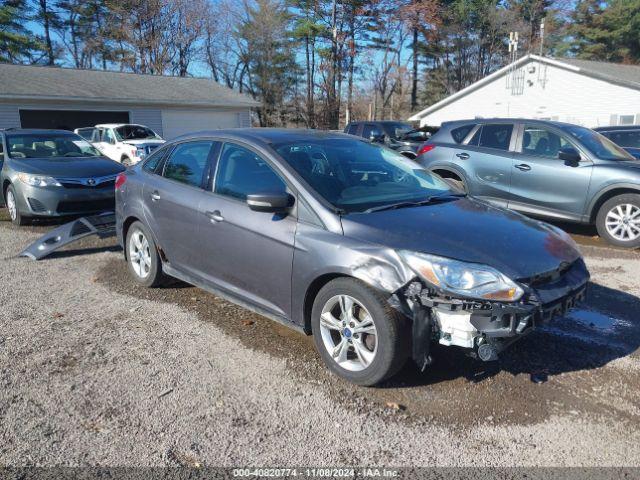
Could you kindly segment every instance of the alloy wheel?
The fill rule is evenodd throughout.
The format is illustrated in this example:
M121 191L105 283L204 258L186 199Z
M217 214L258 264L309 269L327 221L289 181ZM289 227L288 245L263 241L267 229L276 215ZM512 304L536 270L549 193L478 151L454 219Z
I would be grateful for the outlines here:
M141 229L137 229L130 235L129 250L129 257L133 270L138 277L142 279L146 278L150 273L152 265L149 243Z
M348 295L338 295L329 299L323 307L320 319L320 327L323 344L333 360L341 367L350 371L361 371L368 367L373 361L376 355L378 346L376 326L372 317L364 306L356 299Z
M607 214L605 220L605 225L608 233L617 240L626 242L635 240L640 237L640 207L628 203L618 205L612 208Z
M7 207L12 221L15 221L17 217L17 207L14 195L12 190L8 190L6 200Z

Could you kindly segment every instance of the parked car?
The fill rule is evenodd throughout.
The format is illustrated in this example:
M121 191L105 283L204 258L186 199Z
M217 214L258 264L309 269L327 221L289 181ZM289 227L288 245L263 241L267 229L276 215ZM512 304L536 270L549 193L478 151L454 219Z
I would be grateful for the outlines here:
M640 159L640 125L633 126L615 126L594 128L594 130L608 138L616 144L624 149L636 158Z
M418 148L427 140L433 129L415 129L408 123L396 121L359 121L357 122L351 122L345 127L344 132L353 135L361 137L377 143L383 144L407 157L412 159L416 158Z
M94 127L87 127L74 130L75 133L81 136L93 144L106 156L127 166L136 164L165 142L158 134L146 126L133 124L101 124Z
M431 362L430 342L461 347L485 360L495 359L498 352L552 316L560 314L583 297L589 274L574 242L560 229L464 196L414 162L382 146L348 135L316 131L243 129L196 134L171 141L140 164L126 170L116 180L116 229L132 277L142 286L159 286L168 275L211 291L273 319L314 336L316 346L329 369L356 384L373 385L395 374L410 355L422 369Z
M587 128L564 123L536 120L508 119L484 119L447 122L419 151L418 161L429 170L436 173L453 185L475 197L533 216L596 225L599 235L611 244L631 248L640 247L640 162L602 135Z
M2 201L8 209L12 222L17 225L25 225L31 218L50 217L94 213L114 210L114 187L117 174L124 170L123 166L105 157L88 142L76 134L66 131L18 129L0 131L0 185L2 185Z

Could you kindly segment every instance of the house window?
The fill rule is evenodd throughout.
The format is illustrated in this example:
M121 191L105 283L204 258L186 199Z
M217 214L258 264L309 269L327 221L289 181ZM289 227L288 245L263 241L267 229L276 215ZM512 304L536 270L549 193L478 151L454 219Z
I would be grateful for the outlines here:
M633 125L635 121L635 116L633 115L620 115L619 118L619 125Z

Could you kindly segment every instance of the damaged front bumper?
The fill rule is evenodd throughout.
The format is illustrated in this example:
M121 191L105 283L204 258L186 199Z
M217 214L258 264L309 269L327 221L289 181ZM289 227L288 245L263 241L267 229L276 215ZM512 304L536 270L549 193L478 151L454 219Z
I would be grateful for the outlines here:
M484 361L496 360L499 352L532 331L539 325L564 314L585 298L589 274L582 258L561 270L518 282L526 290L520 302L508 303L447 297L417 281L410 283L403 291L404 298L413 318L413 358L423 370L431 362L430 349L432 340L446 346L456 346L464 348Z

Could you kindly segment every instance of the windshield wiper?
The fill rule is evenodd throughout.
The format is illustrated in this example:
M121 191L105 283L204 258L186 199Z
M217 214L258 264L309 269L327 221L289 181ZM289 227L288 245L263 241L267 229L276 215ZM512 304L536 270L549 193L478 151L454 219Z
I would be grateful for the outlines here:
M450 194L437 195L431 196L419 201L409 201L372 207L363 211L362 213L371 213L380 211L414 207L427 205L442 201L449 201L467 196L463 193L448 193Z

